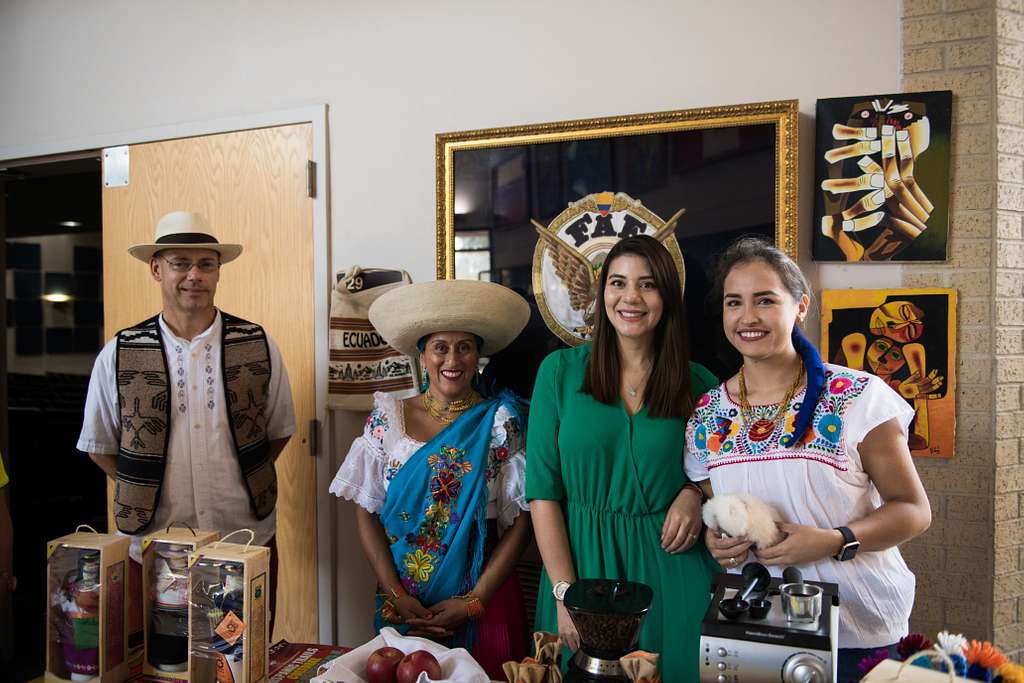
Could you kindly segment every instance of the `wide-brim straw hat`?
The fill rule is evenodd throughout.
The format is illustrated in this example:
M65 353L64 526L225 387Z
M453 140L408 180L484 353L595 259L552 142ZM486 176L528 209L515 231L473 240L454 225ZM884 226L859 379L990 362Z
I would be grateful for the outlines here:
M379 334L394 348L404 354L415 357L419 354L418 341L425 336L438 332L464 332L476 335L483 340L479 355L490 356L504 348L515 339L530 319L530 308L525 299L510 289L495 283L470 280L439 280L397 287L380 296L369 308L368 317Z
M206 249L219 252L221 264L230 262L239 256L243 248L241 244L223 244L219 242L206 220L201 214L184 211L176 211L164 215L156 225L154 242L134 245L128 248L129 255L148 263L155 253L162 250L175 248Z

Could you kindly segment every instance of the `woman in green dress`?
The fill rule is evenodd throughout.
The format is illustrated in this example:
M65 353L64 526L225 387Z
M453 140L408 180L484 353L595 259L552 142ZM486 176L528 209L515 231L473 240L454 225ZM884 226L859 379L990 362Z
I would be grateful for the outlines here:
M711 579L719 569L700 539L702 492L687 480L683 467L686 420L693 411L695 398L718 383L707 369L689 361L679 276L668 250L654 238L642 236L620 240L607 255L595 298L593 342L553 353L541 364L533 394L527 439L526 496L530 499L537 542L544 562L537 607L537 630L556 631L573 651L579 648L579 637L560 599L577 578L620 578L645 583L654 590L654 601L641 630L639 648L659 653L665 681L697 681L700 623L709 603Z

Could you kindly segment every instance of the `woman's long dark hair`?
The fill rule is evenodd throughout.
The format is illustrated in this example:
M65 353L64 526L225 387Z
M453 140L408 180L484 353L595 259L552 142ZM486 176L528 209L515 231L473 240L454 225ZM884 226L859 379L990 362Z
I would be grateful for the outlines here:
M604 295L611 263L621 255L634 255L643 258L649 266L663 304L662 314L654 333L652 370L644 391L643 399L651 418L674 417L688 419L694 408L689 367L689 344L682 298L682 289L676 266L668 250L654 238L642 235L619 240L607 254L600 274L594 306L593 342L587 369L581 390L601 403L613 405L620 399L621 367L616 331L605 310Z

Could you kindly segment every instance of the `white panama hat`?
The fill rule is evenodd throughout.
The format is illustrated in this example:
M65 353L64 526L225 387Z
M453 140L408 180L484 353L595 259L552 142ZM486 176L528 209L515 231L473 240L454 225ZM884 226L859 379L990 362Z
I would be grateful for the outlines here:
M155 253L162 250L175 248L206 249L219 252L221 263L230 262L239 256L243 248L241 244L221 244L214 235L207 221L201 214L184 211L174 211L163 216L156 225L154 242L134 245L128 248L129 254L147 264Z
M391 346L404 354L415 357L420 353L417 345L420 339L430 334L440 332L461 332L472 333L483 340L480 355L486 357L498 352L512 342L531 318L529 305L523 297L508 288L496 283L470 280L438 280L397 287L380 296L371 306L368 312L369 319L377 331Z

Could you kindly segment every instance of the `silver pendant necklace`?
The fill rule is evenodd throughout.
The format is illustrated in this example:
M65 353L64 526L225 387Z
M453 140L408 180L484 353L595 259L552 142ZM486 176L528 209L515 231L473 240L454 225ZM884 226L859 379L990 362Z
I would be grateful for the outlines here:
M638 394L639 389L644 385L648 377L651 367L650 363L642 376L640 383L635 387L626 386L626 389L629 396L635 398Z

